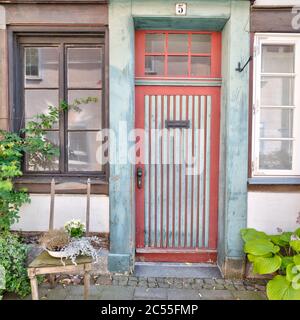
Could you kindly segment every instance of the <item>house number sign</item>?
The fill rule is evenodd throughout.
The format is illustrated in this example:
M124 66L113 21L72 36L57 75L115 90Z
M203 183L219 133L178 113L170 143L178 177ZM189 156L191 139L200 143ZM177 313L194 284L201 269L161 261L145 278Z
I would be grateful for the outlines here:
M185 3L177 3L176 6L176 15L186 15L187 11L187 4Z

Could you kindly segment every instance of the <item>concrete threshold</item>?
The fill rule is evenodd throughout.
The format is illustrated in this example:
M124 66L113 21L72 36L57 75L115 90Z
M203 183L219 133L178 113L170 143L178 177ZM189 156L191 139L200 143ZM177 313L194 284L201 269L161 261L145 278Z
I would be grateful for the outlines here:
M151 277L184 278L210 278L221 279L222 275L218 266L217 265L193 263L175 263L153 262L136 262L135 267L134 276L141 277Z

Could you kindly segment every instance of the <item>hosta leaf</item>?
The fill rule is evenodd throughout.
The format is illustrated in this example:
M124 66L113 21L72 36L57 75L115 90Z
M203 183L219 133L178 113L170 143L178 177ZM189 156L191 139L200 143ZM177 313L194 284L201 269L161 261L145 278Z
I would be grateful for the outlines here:
M278 275L268 282L267 287L267 295L270 301L271 300L300 300L300 289L294 289L291 282L288 281L285 276Z
M299 252L300 252L300 240L292 240L291 242L290 240L290 245L294 251Z
M286 279L290 282L292 282L295 277L296 276L298 272L297 268L295 268L295 264L293 263L292 263L288 265L286 269Z
M277 255L276 255L272 257L256 257L253 262L253 270L255 273L262 274L268 274L272 273L276 271L280 268L281 264L281 258Z
M256 257L257 256L251 255L253 254L248 254L247 257L249 261L253 263Z
M299 271L300 271L300 255L295 255L293 258L294 263Z
M282 259L281 268L285 270L289 264L295 263L294 262L293 257L285 256L286 257L282 257Z
M269 253L277 253L280 249L278 246L274 245L271 241L263 239L259 239L255 240L251 240L246 242L244 248L244 252L252 254L256 256L261 256L265 255Z
M251 228L246 228L248 229L242 229L241 231L241 235L243 239L245 242L253 240L262 239L268 240L269 238L269 237L266 233L259 231L256 230Z

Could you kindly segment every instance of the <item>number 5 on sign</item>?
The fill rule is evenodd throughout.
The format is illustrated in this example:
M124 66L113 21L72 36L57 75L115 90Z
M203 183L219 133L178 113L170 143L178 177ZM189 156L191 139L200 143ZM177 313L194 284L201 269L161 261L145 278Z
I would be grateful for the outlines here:
M179 3L177 4L176 5L176 15L186 15L187 11L187 4L185 3Z

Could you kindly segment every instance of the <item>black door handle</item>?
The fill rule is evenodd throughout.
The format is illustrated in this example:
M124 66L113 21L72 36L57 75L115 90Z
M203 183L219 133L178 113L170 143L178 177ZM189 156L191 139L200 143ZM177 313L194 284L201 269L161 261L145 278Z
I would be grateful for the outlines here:
M137 169L137 174L136 172L137 176L137 185L138 189L141 189L142 187L143 169L140 167L138 168Z

